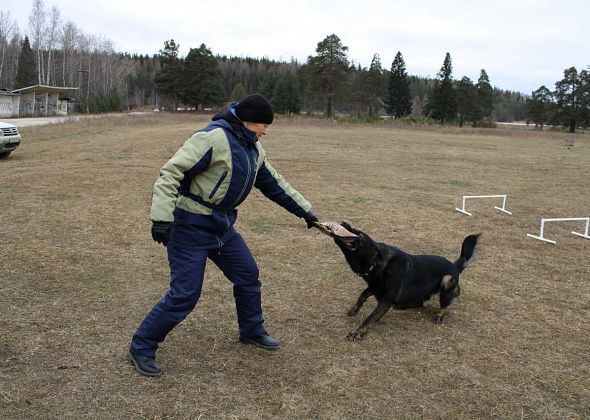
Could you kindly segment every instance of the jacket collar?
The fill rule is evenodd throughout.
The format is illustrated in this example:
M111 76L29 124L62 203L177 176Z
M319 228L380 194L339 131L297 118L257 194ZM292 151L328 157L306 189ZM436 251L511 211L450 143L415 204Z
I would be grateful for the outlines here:
M253 144L257 142L258 140L255 133L245 127L243 123L235 114L234 108L237 103L233 103L224 107L213 116L212 121L220 122L222 121L228 123L226 128L230 128L234 133L238 139Z

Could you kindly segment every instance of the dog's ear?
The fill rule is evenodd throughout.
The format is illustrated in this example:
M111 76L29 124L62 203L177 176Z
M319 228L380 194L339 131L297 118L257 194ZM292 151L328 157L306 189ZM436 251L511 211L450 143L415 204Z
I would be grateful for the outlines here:
M349 223L345 221L341 221L340 224L342 226L349 230L352 228Z
M349 224L348 222L344 221L343 221L339 224L342 226L350 232L358 236L360 236L360 235L362 232L357 229L356 229Z

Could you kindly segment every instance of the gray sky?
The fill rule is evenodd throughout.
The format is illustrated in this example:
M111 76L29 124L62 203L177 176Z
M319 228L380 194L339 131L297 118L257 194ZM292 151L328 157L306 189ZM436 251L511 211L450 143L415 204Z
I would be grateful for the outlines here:
M368 68L375 53L379 54L383 68L389 69L397 51L401 51L410 75L435 77L448 51L452 56L454 79L467 76L476 81L482 68L486 70L493 86L529 94L543 84L553 90L555 82L562 78L564 69L574 66L579 70L590 66L590 0L511 0L464 1L452 0L391 0L387 1L309 0L241 0L210 1L190 0L43 0L47 10L56 5L64 21L72 21L87 35L101 35L111 40L118 51L154 54L162 48L165 40L172 38L180 45L180 55L185 56L192 47L205 43L214 54L289 60L293 57L303 64L309 55L314 55L317 44L328 35L336 34L349 49L348 58ZM28 17L31 12L32 0L0 0L0 10L8 10L22 32L28 33Z

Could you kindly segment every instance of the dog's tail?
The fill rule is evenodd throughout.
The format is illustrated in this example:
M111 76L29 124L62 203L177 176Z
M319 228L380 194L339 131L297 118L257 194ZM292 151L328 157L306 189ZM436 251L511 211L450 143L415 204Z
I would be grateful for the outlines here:
M476 257L476 247L480 234L476 234L474 235L470 235L465 238L462 245L461 255L454 263L460 274L464 269L465 269L471 266L475 263Z

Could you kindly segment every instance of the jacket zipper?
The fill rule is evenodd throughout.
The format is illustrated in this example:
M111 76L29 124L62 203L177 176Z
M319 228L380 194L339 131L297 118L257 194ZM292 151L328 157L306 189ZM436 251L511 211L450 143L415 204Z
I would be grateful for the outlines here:
M228 171L224 171L221 177L211 192L208 197L210 199L214 196L217 191L228 174Z
M250 177L252 172L250 159L250 155L248 152L246 157L247 163L247 173L246 182L245 182L241 191L238 197L232 205L232 207L235 207L240 201L248 186L250 182Z
M227 216L227 212L224 212L224 216L226 221L226 232L231 226L229 220Z

